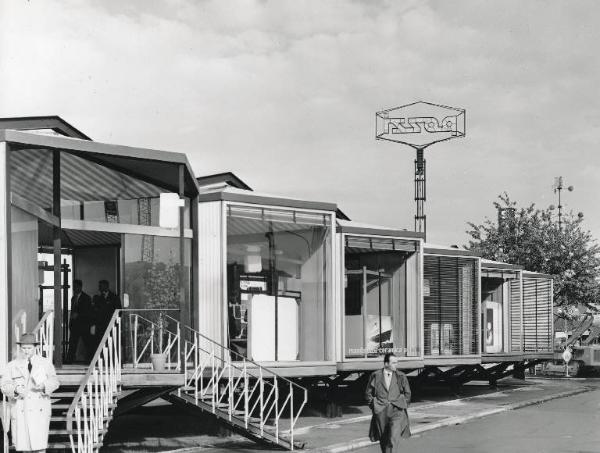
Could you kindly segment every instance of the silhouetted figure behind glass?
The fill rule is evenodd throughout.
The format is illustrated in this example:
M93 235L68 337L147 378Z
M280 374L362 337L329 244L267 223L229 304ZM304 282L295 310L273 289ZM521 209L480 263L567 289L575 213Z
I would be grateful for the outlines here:
M95 311L95 324L93 324L91 330L95 336L96 350L100 342L109 323L115 310L121 308L121 303L119 297L109 289L109 282L106 280L100 280L98 286L99 294L94 295L92 302L94 313Z
M70 330L69 346L66 363L71 363L75 360L79 341L81 339L85 347L87 361L91 358L94 353L95 345L94 336L91 334L90 329L95 315L92 306L92 300L90 296L82 290L82 281L77 279L73 283L73 295L71 301Z

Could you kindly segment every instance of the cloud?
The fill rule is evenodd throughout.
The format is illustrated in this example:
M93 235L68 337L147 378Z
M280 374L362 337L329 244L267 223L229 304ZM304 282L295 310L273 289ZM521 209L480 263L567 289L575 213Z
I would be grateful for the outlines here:
M7 0L0 11L0 112L3 116L60 114L97 140L187 152L198 175L217 171L234 170L258 190L337 202L357 221L413 227L413 152L401 146L374 141L374 111L421 99L467 108L467 138L437 145L428 150L428 226L431 239L446 243L464 243L465 222L488 216L493 198L505 189L524 203L548 200L552 178L560 174L577 187L568 203L576 210L586 211L589 227L600 233L600 214L595 214L594 183L585 167L597 169L600 161L593 149L598 139L600 116L593 89L600 75L599 61L593 46L600 38L594 19L600 7L596 2L502 2L501 6L487 2L393 1L223 1Z

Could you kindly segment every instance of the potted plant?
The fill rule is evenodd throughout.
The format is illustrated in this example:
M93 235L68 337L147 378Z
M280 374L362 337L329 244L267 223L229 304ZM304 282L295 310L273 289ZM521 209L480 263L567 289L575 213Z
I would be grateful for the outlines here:
M148 270L145 299L147 308L160 311L151 313L148 317L153 323L150 334L153 335L153 349L150 354L150 360L155 371L164 371L168 360L167 354L165 351L165 337L168 337L168 319L164 310L177 307L179 303L180 291L180 283L179 266L170 259L168 263L161 262L153 263Z

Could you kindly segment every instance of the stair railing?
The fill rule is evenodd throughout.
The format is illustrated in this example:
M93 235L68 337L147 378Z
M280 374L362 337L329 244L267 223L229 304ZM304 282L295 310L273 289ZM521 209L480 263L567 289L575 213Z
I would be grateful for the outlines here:
M8 408L8 401L7 397L3 393L2 398L2 409L1 420L3 439L3 453L9 453L9 448L8 431L10 422Z
M282 420L289 421L289 429L285 431L291 449L294 450L294 428L301 413L307 402L307 389L285 378L194 330L185 326L191 338L185 340L184 353L184 373L186 381L186 389L192 391L197 405L199 401L211 404L213 413L218 409L226 412L229 419L242 417L247 430L250 424L259 428L260 436L264 436L266 431L275 438L277 445L283 440ZM301 403L295 407L295 400L302 398ZM283 416L287 410L288 416ZM183 390L179 389L180 396Z
M155 343L154 337L157 332L160 341L158 347L160 353L164 354L168 359L166 365L168 369L181 370L181 325L179 321L163 313L161 315L164 322L157 323L146 318L136 313L129 313L129 325L132 326L132 351L133 367L137 368L146 353L153 354ZM140 344L138 340L144 336L140 334L140 328L146 332L149 327L149 336ZM175 333L164 326L169 323L175 324ZM175 358L172 357L176 354Z
M120 389L122 356L121 355L121 311L116 309L102 338L85 376L67 412L67 428L69 432L72 453L94 453L97 449L96 445L100 442L102 432L107 426Z
M39 343L36 349L36 353L52 360L54 347L54 333L53 329L54 325L54 310L47 310L44 314L31 333L33 333Z

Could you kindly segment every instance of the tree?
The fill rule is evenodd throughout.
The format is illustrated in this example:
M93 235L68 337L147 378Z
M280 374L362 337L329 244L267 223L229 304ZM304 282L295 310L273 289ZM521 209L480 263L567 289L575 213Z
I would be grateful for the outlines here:
M485 258L523 266L526 270L550 274L554 279L554 306L560 308L559 313L567 313L580 304L595 310L591 304L600 299L600 249L589 231L583 229L583 215L564 214L561 229L555 219L552 207L540 209L533 204L526 207L518 207L516 202L512 201L507 193L502 193L493 204L498 212L498 220L494 221L487 218L482 224L468 223L471 228L467 233L471 237L467 248L476 252Z

